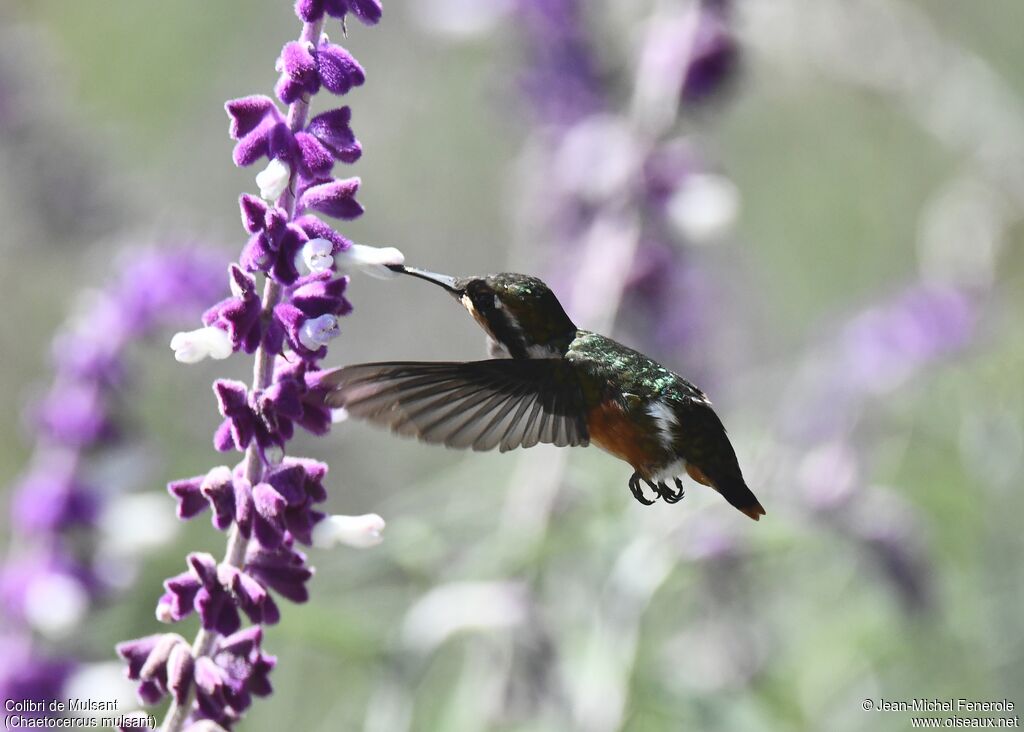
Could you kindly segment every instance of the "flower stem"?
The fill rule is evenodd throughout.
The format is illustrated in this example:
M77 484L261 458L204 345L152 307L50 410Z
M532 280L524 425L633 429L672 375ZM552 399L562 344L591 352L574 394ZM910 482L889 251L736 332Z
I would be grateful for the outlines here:
M274 355L261 345L255 354L252 384L253 391L266 389L272 383ZM181 732L191 707L193 692L192 687L181 703L173 699L161 727L161 732ZM242 569L249 540L239 532L237 524L233 524L230 529L223 564ZM244 475L251 486L262 480L264 464L257 446L254 440L246 448ZM309 95L305 94L289 106L287 121L292 132L298 132L305 127L309 109ZM266 321L281 298L281 285L268 276L264 282L261 317ZM218 635L213 629L200 628L192 645L192 654L194 659L210 655ZM292 170L289 185L278 200L277 205L286 211L289 220L294 218L296 206L294 191L297 170ZM298 41L316 45L322 33L324 19L304 24Z

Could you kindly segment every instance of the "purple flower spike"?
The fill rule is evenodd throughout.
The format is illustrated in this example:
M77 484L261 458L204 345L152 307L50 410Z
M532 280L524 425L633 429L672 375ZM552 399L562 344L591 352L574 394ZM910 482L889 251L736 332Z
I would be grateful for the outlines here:
M314 182L303 190L299 200L299 208L303 210L313 209L334 217L346 220L351 220L360 217L365 209L354 199L361 182L358 177L344 179L332 179Z
M176 333L170 342L176 360L183 363L226 358L237 352L256 354L251 384L221 378L212 384L222 420L213 437L216 450L246 453L235 467L219 466L202 475L168 484L180 518L188 519L211 507L213 526L228 533L228 550L222 563L206 552L187 555L188 570L166 580L156 610L158 620L171 623L197 612L202 629L191 646L159 636L126 644L123 655L137 679L140 698L152 704L169 695L172 699L161 728L167 732L225 732L238 722L255 697L271 694L269 674L277 661L261 651L262 626L280 621L279 596L299 603L309 599L307 583L314 573L294 543L309 545L327 517L316 507L327 499L324 463L285 456L297 424L318 435L329 431L332 415L318 386L319 360L326 356L328 342L340 333L339 319L353 310L346 296L348 277L335 274L340 269L383 267L405 259L397 250L381 250L374 262L363 263L372 247L358 247L312 212L353 220L364 212L356 197L361 179L332 177L334 165L358 161L363 150L351 126L352 112L346 105L309 118L311 97L323 88L340 95L365 82L365 71L347 50L329 41L323 30L324 14L344 20L349 12L370 25L380 19L382 6L375 0L298 0L295 12L306 21L298 40L285 43L278 58L276 92L287 111L269 96L247 96L226 103L235 164L241 167L268 160L254 180L260 195L241 194L238 205L247 240L238 261L229 268L230 295L206 310L199 329ZM90 445L105 436L104 414L82 397L67 407L64 399L44 413L54 432ZM79 372L104 374L115 384L118 376L106 370L106 352L83 344ZM134 308L101 319L110 332L131 330ZM5 600L7 585L23 586L25 582L0 582L0 607ZM240 631L244 615L254 626ZM145 286L148 294L163 280ZM175 303L173 289L164 298Z

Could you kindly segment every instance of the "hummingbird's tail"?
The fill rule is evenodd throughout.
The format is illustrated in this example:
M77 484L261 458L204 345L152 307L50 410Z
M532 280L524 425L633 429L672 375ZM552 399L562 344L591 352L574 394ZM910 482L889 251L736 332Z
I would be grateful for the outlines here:
M715 487L729 503L753 520L758 521L766 512L756 497L743 481L734 482Z
M714 482L702 471L692 463L687 463L687 471L691 478L698 482L713 488L718 492L733 506L753 520L758 521L766 512L754 494L747 486L741 475L736 475L724 478Z

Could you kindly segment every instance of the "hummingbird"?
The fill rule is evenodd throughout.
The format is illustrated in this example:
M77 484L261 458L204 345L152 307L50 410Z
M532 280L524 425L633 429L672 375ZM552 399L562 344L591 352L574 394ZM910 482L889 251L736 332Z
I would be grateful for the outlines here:
M491 359L465 362L385 362L350 365L326 373L320 382L328 406L345 408L350 415L424 442L462 449L507 451L546 443L561 447L594 444L634 468L627 485L636 500L647 506L659 499L672 504L684 498L683 474L712 489L754 521L766 512L745 482L726 430L707 396L690 382L650 358L607 337L576 327L549 286L536 277L514 273L454 277L402 265L388 265L392 270L433 283L461 302L488 336ZM646 496L641 482L654 494Z

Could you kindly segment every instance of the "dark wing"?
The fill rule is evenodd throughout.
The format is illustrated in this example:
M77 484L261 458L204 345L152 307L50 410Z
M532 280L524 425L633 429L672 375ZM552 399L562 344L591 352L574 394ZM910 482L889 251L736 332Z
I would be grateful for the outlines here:
M346 408L351 415L430 443L481 451L499 448L502 452L543 443L565 446L587 445L589 441L582 391L571 365L559 359L498 359L473 362L390 362L353 365L331 372L319 382L329 389L324 401L329 406Z

